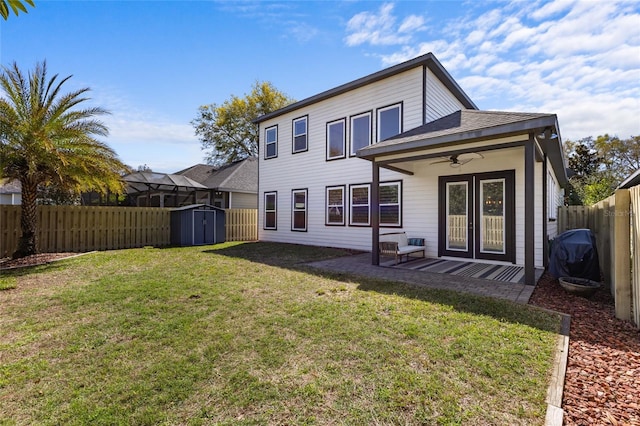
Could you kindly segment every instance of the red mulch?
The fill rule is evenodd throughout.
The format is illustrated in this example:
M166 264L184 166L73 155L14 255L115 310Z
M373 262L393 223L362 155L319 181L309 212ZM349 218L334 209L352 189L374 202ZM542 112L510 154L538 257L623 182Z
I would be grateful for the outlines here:
M565 412L564 425L640 425L640 330L630 323L615 318L614 302L609 290L602 287L592 297L586 298L569 294L549 274L545 274L536 287L529 303L571 315L569 352L562 407Z

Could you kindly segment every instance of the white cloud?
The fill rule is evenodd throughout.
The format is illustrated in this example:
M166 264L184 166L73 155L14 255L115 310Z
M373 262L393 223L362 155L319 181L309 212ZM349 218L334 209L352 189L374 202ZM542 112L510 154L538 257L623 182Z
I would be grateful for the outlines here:
M416 15L411 15L404 19L400 25L396 27L396 17L392 14L394 6L392 3L386 3L381 6L377 12L362 12L355 15L347 22L346 29L348 34L345 39L347 46L356 46L367 43L373 46L396 45L410 42L412 38L413 33L424 29L424 18Z
M571 7L575 2L575 0L558 0L545 4L531 14L531 17L537 20L545 19L564 11Z
M488 109L558 113L563 137L571 139L608 133L626 137L640 133L640 3L620 1L601 2L577 0L548 2L485 3L483 9L469 8L463 17L454 17L426 28L425 35L413 34L415 41L400 44L396 50L379 55L384 66L395 64L428 52L433 53L481 108ZM386 3L384 10L393 28L392 5ZM384 16L382 7L375 16ZM369 16L364 11L359 17Z
M424 22L425 24L425 18L415 15L411 15L403 20L402 24L399 26L398 31L399 33L403 33L415 31L420 31L425 29Z

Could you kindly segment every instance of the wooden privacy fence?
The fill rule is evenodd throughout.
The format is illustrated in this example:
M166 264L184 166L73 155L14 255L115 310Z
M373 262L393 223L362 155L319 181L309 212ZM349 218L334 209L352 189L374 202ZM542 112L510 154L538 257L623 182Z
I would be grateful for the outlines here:
M168 245L170 241L170 210L161 208L110 207L80 206L42 206L37 207L38 228L37 237L40 252L80 252L150 246L161 246ZM0 207L0 255L5 256L10 255L17 247L18 239L21 235L20 224L20 206L4 206Z
M170 244L170 209L164 208L136 207L60 206L44 206L37 207L39 252L80 252L130 248L148 246L166 246ZM252 241L257 239L257 209L231 209L226 211L226 241ZM20 206L0 205L0 258L10 256L17 247L18 240L21 234L20 225Z
M618 189L614 195L591 206L563 206L558 209L558 233L571 229L587 228L592 230L595 235L601 270L603 274L605 282L609 287L614 298L616 315L619 319L631 320L640 328L640 189L640 185L629 189Z
M257 209L228 209L226 212L226 241L253 241L257 240Z

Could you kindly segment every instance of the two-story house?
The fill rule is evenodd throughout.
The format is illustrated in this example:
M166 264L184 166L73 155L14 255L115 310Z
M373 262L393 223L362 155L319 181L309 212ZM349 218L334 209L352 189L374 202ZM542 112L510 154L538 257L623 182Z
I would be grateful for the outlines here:
M547 262L548 238L556 235L555 214L567 178L557 119L553 114L480 111L433 55L429 53L310 97L258 118L260 130L259 187L259 240L347 248L371 251L373 264L379 264L378 243L381 233L400 230L426 239L427 257L459 258L524 266L526 284L535 284L535 268L543 268Z

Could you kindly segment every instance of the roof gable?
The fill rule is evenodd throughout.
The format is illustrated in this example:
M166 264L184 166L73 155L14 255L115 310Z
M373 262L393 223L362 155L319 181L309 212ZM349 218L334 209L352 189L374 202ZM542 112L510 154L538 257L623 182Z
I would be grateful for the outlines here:
M370 84L418 67L427 67L467 109L476 109L478 108L431 52L421 56L388 68L350 82L289 105L273 112L263 115L255 119L253 123L259 123L284 114L344 93Z
M209 189L231 192L242 192L257 193L258 181L258 169L257 158L253 157L248 158L234 162L217 169L214 166L202 164L198 164L183 170L176 173L190 178L200 183Z
M214 166L206 164L197 164L177 172L174 174L185 176L197 182L202 183L209 178L211 174L217 170Z

